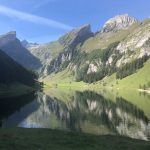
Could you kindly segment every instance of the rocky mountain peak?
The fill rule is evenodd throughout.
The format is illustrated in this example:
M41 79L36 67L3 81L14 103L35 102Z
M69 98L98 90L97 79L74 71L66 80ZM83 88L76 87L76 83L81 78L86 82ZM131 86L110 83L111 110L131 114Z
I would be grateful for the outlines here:
M15 40L16 38L16 31L11 31L5 34L0 36L0 46L7 44L7 43Z
M28 42L27 40L22 40L24 41L21 41L22 46L28 49L31 48L33 48L39 46L39 44L35 43Z
M82 42L94 34L92 33L90 24L86 24L78 28L74 29L63 36L59 39L60 45L61 43L64 47L73 46L74 46L81 42Z
M101 31L102 33L106 32L107 34L107 32L116 31L122 29L126 29L135 23L139 21L133 17L132 17L127 14L122 14L124 15L118 15L108 20L104 25Z
M78 32L82 31L91 32L91 25L89 24L85 24L73 30L74 32L76 29L76 33L78 30Z

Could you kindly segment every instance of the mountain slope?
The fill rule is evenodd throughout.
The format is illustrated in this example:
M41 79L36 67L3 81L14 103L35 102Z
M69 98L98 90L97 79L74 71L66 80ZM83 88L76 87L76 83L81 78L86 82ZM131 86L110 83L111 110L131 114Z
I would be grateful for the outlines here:
M52 60L53 59L59 55L59 53L61 53L64 49L64 47L57 41L53 42L52 42L45 44L34 46L32 46L28 47L28 50L36 57L40 60L43 66L49 65Z
M25 40L24 40L22 41L21 42L22 46L28 49L28 48L35 47L39 46L39 44L35 43L31 43Z
M150 70L150 58L144 65L141 69L137 70L134 74L128 76L120 80L119 78L117 81L116 77L116 73L110 76L106 77L101 81L99 81L95 84L105 84L106 86L120 88L118 89L127 88L127 86L129 90L129 88L134 89L142 89L145 85L145 88L149 88L150 86L150 80L149 76Z
M66 61L70 61L75 54L76 50L75 50L77 45L80 43L82 43L87 39L92 36L93 36L93 33L91 32L91 28L89 24L87 24L77 28L76 28L62 36L57 41L33 47L28 48L30 52L42 62L43 66L41 73L42 76L46 76L51 73L58 70Z
M117 17L112 18L105 23L102 29L93 35L89 36L88 38L83 41L82 40L71 49L67 49L63 52L57 57L51 61L50 65L47 71L47 75L55 72L55 77L65 70L69 70L70 74L71 74L74 81L82 81L90 83L95 82L101 80L107 76L110 76L120 70L120 68L123 68L127 74L132 76L138 69L142 68L144 64L150 55L150 46L149 42L150 36L150 23L149 19L144 21L140 23L136 19L125 14L126 15L115 16ZM64 43L68 43L68 45L72 45L67 41L67 38L64 38ZM126 65L131 67L126 69ZM145 81L140 82L144 84L145 84ZM148 76L143 74L146 78ZM145 73L148 74L149 70ZM141 79L141 76L137 77ZM67 37L67 35L63 37ZM48 78L47 76L46 82ZM147 57L147 59L144 58Z
M150 71L150 58L144 65L144 67L140 69L135 73L127 77L122 80L121 79L118 83L118 87L127 87L141 89L145 86L145 88L150 88L150 79L149 75Z
M30 72L16 62L2 51L0 49L0 84L7 84L15 82L19 82L27 85L32 85L35 81L33 80L37 77L31 72Z
M30 53L27 49L23 47L20 41L21 40L18 40L16 36L16 32L14 31L8 33L4 35L1 35L0 38L0 49L2 50L8 55L20 64L29 69L36 70L38 70L41 66L41 64L39 60Z

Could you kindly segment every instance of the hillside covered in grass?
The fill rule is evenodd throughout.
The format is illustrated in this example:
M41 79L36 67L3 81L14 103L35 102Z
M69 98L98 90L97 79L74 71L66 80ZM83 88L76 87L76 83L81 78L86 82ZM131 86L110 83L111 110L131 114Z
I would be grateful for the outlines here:
M135 89L149 89L150 87L150 80L149 76L150 70L150 58L145 64L144 62L144 66L141 68L137 70L136 71L136 72L122 79L116 79L116 74L114 74L103 79L102 81L96 83L98 84L102 84L106 86L112 87L115 86L113 87L124 89L122 88Z

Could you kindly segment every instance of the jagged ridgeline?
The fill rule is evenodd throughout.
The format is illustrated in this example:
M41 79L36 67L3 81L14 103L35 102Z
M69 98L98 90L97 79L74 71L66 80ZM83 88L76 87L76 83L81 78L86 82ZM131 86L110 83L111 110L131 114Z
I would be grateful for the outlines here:
M33 55L28 51L28 48L27 50L16 36L16 32L14 31L12 31L0 36L0 49L5 52L5 53L13 59L18 63L27 68L27 69L34 70L38 71L39 68L40 70L41 64L40 60Z
M134 18L126 14L124 15L120 15L113 18L109 19L99 31L95 33L92 33L91 28L89 24L83 26L75 29L61 37L56 43L62 46L59 47L60 51L56 56L51 59L51 61L44 66L42 72L44 76L50 75L52 73L58 73L66 69L71 72L74 77L75 81L82 81L91 83L102 79L107 76L113 75L112 74L117 72L117 79L121 79L134 73L139 69L143 67L145 62L148 60L150 54L149 47L149 40L150 38L148 33L149 25L149 19L143 22L139 22Z
M114 74L116 75L116 79L122 79L135 73L140 69L144 68L144 65L147 60L149 63L150 49L150 19L145 20L141 22L132 17L127 14L116 16L108 20L100 30L95 33L91 32L91 27L88 23L82 26L74 29L61 37L56 41L44 44L31 43L24 40L25 41L20 42L16 37L16 33L11 32L0 37L0 46L4 52L5 52L11 57L26 68L35 70L39 72L41 78L46 78L50 76L55 73L55 76L64 71L69 73L71 77L74 81L82 81L90 83L103 79ZM146 83L148 79L145 78Z
M29 71L16 62L1 50L0 51L0 84L7 84L11 83L16 82L22 83L26 85L31 85L35 82L36 76L33 72Z

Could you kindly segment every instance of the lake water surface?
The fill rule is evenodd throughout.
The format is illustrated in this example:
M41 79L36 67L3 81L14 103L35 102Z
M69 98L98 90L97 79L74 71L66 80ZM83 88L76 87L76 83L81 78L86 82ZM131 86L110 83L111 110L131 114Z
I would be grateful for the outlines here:
M45 94L41 92L34 93L20 97L16 98L8 99L0 99L0 126L3 128L15 127L34 128L47 128L65 130L96 134L99 135L110 134L127 136L133 138L146 140L150 140L150 95L148 95L136 92L135 93L131 92L131 93L126 92L121 96L118 94L115 95L110 92L105 91L97 93L89 91L80 92L78 91L69 90L49 89Z

